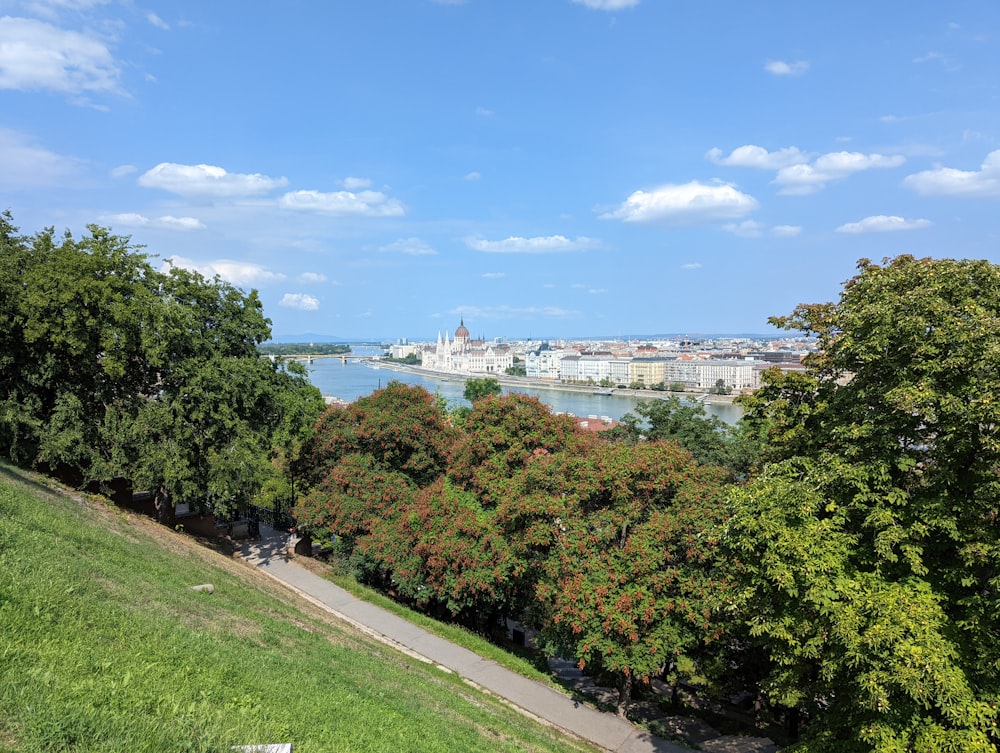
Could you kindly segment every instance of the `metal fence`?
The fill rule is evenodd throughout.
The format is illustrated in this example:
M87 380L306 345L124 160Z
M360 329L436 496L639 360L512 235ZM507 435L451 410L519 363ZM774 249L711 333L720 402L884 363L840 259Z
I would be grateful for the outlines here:
M245 503L235 510L235 517L264 524L276 530L288 531L295 526L294 518L287 512L258 506L250 503Z

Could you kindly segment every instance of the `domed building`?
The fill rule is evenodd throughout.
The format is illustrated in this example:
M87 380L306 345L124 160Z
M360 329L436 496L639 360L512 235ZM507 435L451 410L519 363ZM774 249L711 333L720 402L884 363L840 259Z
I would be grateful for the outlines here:
M464 346L470 343L471 338L469 330L464 326L464 317L460 319L460 324L454 334L454 344Z
M425 348L421 355L422 366L427 369L446 373L467 374L502 374L513 365L513 352L504 344L488 344L483 340L473 340L463 317L451 341L446 332L443 339L439 332L436 346Z

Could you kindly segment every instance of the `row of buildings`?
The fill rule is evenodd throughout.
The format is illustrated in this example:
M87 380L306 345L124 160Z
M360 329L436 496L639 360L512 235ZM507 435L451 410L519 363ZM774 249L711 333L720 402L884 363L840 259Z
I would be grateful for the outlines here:
M700 392L726 391L731 392L751 391L760 386L761 372L776 365L786 369L799 368L803 350L740 350L732 347L699 349L690 347L692 343L665 343L661 345L613 343L605 346L574 343L555 346L546 342L511 344L472 338L463 320L452 337L439 334L436 344L393 345L390 354L400 359L414 353L424 368L443 373L475 375L504 374L516 364L523 364L525 376L534 380L616 387L663 388Z

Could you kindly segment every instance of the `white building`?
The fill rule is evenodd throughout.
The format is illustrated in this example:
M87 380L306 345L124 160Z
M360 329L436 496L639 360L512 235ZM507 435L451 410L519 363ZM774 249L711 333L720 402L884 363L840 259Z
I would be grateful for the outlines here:
M569 355L577 355L577 351L557 349L551 349L548 343L542 343L536 351L526 351L525 356L525 373L528 378L560 380L560 364L563 358Z
M424 368L440 372L462 374L502 374L513 365L513 353L506 344L488 344L482 341L473 341L463 319L454 334L454 340L449 340L447 332L443 338L439 332L436 346L425 349L421 354L421 363Z

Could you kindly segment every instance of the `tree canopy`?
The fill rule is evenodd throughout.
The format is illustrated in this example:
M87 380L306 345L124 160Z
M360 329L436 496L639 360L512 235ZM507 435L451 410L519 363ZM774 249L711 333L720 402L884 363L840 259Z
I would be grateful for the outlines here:
M996 708L1000 697L1000 568L1000 440L1000 407L995 396L1000 368L1000 269L988 262L920 259L903 255L879 265L863 259L836 303L801 306L773 323L818 337L818 352L808 358L806 374L769 374L763 389L744 401L748 422L765 441L770 464L734 496L726 541L745 569L746 610L752 631L770 651L774 667L765 681L772 698L806 713L809 723L801 749L811 751L994 750L999 740Z
M255 495L268 478L281 472L270 461L310 430L323 401L299 369L277 365L257 356L256 347L271 335L257 292L246 293L217 278L210 280L179 267L160 273L130 240L95 225L78 241L68 232L58 240L51 228L32 237L20 236L9 213L0 216L0 313L7 324L0 338L0 451L17 463L39 465L80 481L125 476L141 488L159 491L164 515L169 518L171 498L224 512Z

